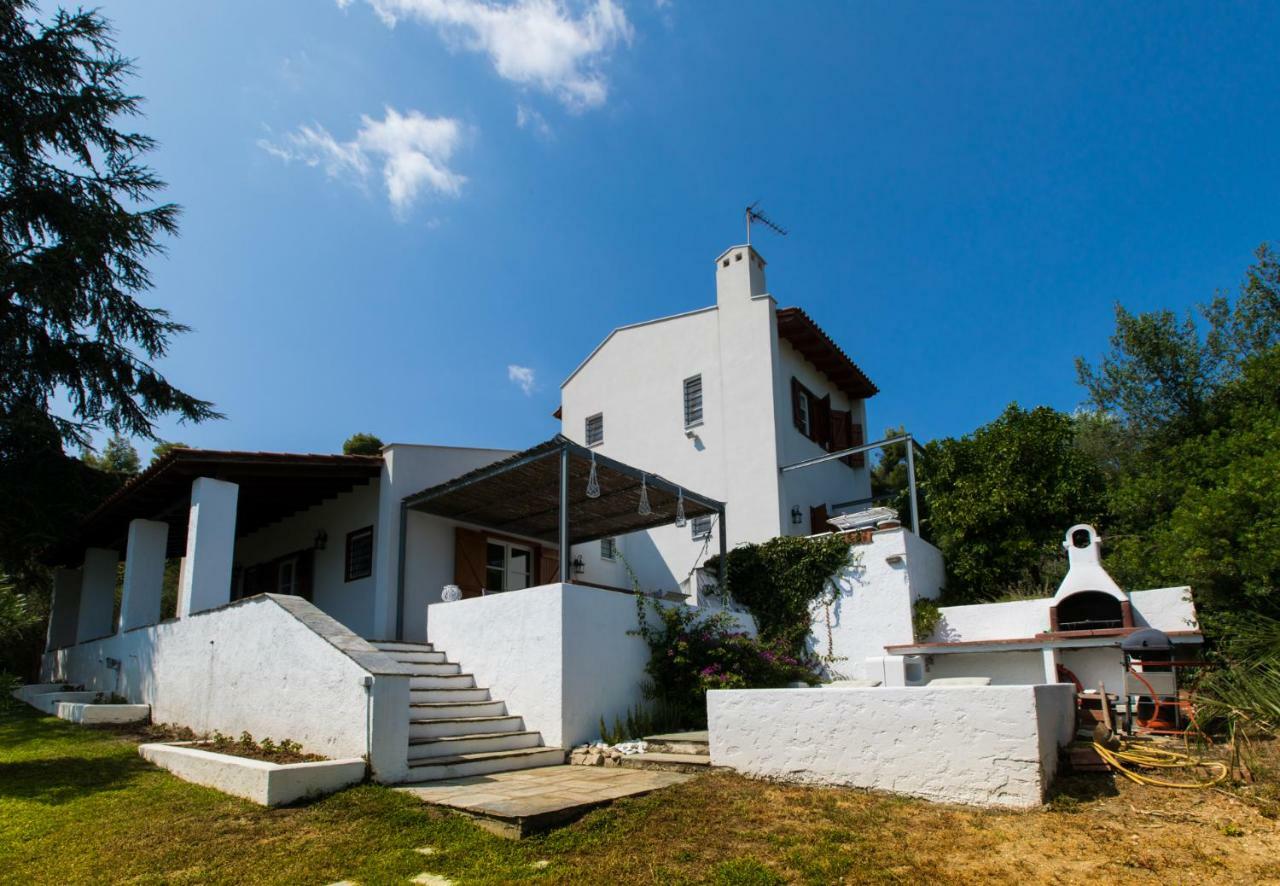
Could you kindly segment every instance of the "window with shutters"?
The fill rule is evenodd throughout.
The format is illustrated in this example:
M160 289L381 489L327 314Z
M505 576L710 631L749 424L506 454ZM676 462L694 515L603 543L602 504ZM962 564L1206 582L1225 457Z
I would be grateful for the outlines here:
M602 559L608 560L612 561L616 559L616 540L612 537L600 539L600 555Z
M346 539L344 572L346 582L368 577L372 574L373 546L373 527L369 526L347 534Z
M585 421L585 440L587 446L595 446L599 445L603 442L604 436L603 413L597 413L597 414L587 417Z
M486 575L484 588L487 593L526 589L532 585L533 567L533 552L531 548L498 540L488 539L486 546Z
M713 517L708 515L694 517L690 522L691 528L691 534L693 539L701 539L709 537L711 534Z
M683 380L683 397L684 423L686 429L698 426L703 422L702 376L699 374Z

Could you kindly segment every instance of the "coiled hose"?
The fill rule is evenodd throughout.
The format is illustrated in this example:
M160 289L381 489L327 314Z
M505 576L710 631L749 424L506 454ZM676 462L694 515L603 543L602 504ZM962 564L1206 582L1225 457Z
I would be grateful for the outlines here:
M1134 783L1181 789L1210 788L1225 780L1229 772L1227 765L1221 762L1198 760L1188 755L1167 750L1146 744L1122 741L1113 749L1095 741L1093 747L1100 757L1115 770ZM1189 777L1195 778L1197 772L1207 770L1211 777L1207 780L1197 779L1190 782L1177 782L1164 780L1135 770L1127 764L1143 769L1170 770L1185 770Z

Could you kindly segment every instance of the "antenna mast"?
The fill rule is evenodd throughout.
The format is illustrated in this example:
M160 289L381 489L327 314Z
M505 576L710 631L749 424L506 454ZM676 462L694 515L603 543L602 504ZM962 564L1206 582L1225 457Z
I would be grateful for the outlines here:
M756 201L745 209L745 217L747 240L747 246L751 245L751 226L753 222L759 222L778 234L785 237L788 232L766 216L763 211L756 209L760 201Z

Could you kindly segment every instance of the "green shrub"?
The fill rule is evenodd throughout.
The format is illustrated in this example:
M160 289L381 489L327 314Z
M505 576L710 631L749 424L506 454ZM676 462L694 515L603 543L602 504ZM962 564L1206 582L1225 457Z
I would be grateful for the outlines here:
M769 644L775 644L796 656L804 650L810 631L815 604L829 603L835 595L834 577L857 559L847 540L838 533L814 537L782 536L760 544L743 544L728 552L725 573L728 594L737 602L748 609L755 620L760 637ZM710 569L716 568L718 558L712 558L707 564Z
M941 612L935 601L930 599L920 598L913 605L913 635L916 643L924 643L930 638L941 619Z
M798 655L781 642L758 639L739 629L732 615L721 610L708 614L680 605L664 606L645 596L637 596L639 629L633 633L644 639L650 649L650 658L645 669L650 682L645 687L646 696L663 710L671 726L701 727L706 725L705 693L710 689L760 688L781 687L797 681L816 682L818 662L805 654Z

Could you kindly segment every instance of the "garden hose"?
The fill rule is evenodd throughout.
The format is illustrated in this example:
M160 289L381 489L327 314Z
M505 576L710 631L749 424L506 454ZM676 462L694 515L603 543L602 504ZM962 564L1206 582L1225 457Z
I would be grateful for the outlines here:
M1095 740L1093 747L1097 754L1112 768L1135 783L1164 787L1189 789L1213 787L1226 779L1229 771L1226 764L1215 761L1200 761L1188 755L1166 750L1149 745L1122 741L1117 743L1114 750ZM1128 764L1144 769L1179 769L1192 771L1206 769L1215 774L1210 779L1187 782L1166 781L1137 771L1124 764Z

